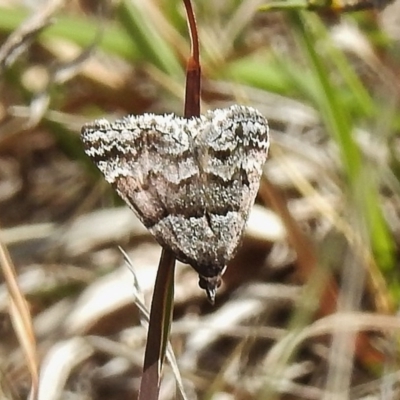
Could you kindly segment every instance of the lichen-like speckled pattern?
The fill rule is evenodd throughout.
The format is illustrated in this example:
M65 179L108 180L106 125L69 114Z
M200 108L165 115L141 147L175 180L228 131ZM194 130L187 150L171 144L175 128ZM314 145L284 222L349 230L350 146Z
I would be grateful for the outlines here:
M189 263L200 274L200 285L212 296L220 282L220 277L239 246L248 216L258 191L263 165L267 158L269 142L267 121L258 111L250 107L234 105L228 108L209 111L203 116L186 119L173 114L161 115L148 114L131 116L112 122L102 119L86 124L82 129L82 138L86 152L96 164L107 180L132 209L161 245L171 249L181 261Z

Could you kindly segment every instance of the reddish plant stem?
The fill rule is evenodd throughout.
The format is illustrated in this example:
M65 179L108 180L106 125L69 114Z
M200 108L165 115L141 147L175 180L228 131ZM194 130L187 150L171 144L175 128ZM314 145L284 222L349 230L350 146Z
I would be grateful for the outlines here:
M197 26L192 6L190 0L183 0L187 14L188 25L191 41L191 54L188 60L186 72L186 84L185 99L184 116L187 118L200 115L200 101L201 79L201 71L199 55L199 43L198 39Z

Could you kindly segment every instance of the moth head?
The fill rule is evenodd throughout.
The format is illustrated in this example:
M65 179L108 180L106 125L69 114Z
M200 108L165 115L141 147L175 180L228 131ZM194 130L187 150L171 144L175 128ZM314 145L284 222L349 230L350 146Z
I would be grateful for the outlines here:
M216 293L217 290L220 286L222 281L221 278L221 274L211 277L206 277L199 275L199 286L206 291L209 302L214 306Z

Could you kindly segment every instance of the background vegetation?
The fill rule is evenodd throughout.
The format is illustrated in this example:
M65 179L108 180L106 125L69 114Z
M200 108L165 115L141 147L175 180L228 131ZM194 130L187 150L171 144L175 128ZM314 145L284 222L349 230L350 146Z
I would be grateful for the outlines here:
M177 269L174 320L170 338L177 362L165 365L160 397L164 399L181 398L173 374L179 369L187 399L398 399L399 368L397 334L400 324L396 315L399 300L400 168L399 115L400 73L399 1L381 10L368 9L354 13L342 13L340 3L324 4L315 12L307 10L264 11L265 2L257 0L194 1L200 39L203 110L239 103L257 107L269 120L272 145L257 203L252 214L242 248L227 272L213 308L197 285L197 274L186 265ZM37 365L41 366L39 399L136 399L141 373L146 332L141 301L149 305L160 249L130 211L126 209L83 152L78 132L85 122L101 117L112 119L126 114L183 112L186 61L190 51L185 12L181 0L125 0L106 2L53 0L37 2L2 0L0 4L0 260L4 276L0 288L0 398L26 399ZM136 275L126 266L118 245L126 250ZM34 329L31 333L24 304L28 305ZM13 286L12 269L16 269L19 287Z

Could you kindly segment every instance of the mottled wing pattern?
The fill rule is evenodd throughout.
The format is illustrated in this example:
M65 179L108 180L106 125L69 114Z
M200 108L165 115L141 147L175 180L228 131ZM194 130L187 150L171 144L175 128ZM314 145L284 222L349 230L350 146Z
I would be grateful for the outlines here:
M268 148L268 129L267 122L258 111L248 107L233 106L229 108L210 111L205 116L186 119L171 114L163 115L146 114L139 116L129 116L111 123L103 119L85 125L82 129L82 139L87 153L124 200L135 212L161 245L169 247L181 261L190 263L205 280L202 285L212 295L219 283L219 277L238 247L250 209L254 202L260 179L262 166L267 156Z
M197 131L197 124L202 123L200 119L189 121L177 117L172 114L161 116L149 114L138 116L129 116L111 123L103 119L85 125L82 130L82 138L86 152L92 159L104 175L107 181L112 184L118 193L135 212L147 228L155 234L157 239L164 245L171 245L167 238L160 236L156 227L158 223L171 215L196 214L203 208L203 199L197 192L198 188L199 171L192 154L192 145L191 130Z
M234 255L240 243L250 210L254 203L259 186L262 168L267 156L269 144L267 120L254 108L235 105L229 108L210 111L205 115L207 121L206 128L195 137L196 156L200 171L200 176L205 189L206 213L208 217L209 227L213 234L213 247L211 256L214 260L209 259L209 265L220 266L226 265Z

